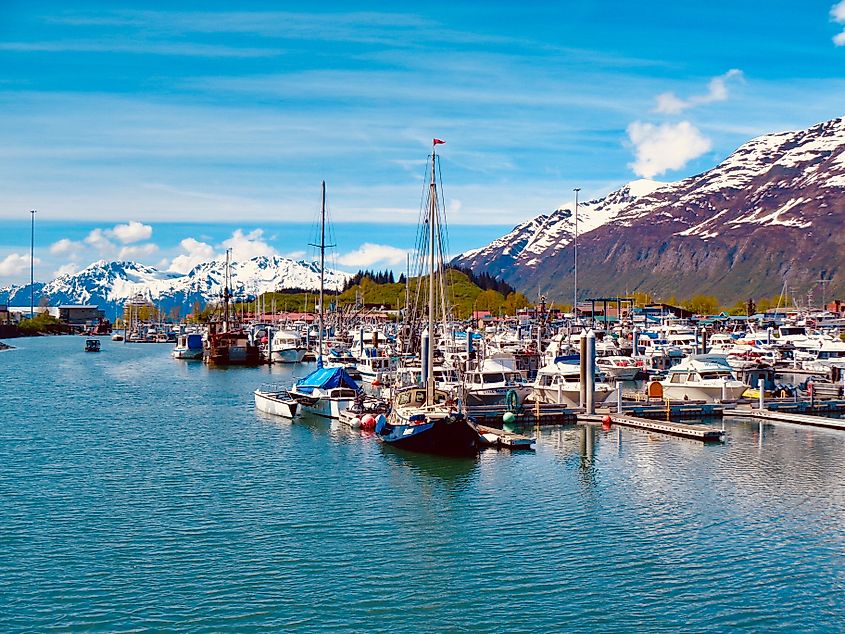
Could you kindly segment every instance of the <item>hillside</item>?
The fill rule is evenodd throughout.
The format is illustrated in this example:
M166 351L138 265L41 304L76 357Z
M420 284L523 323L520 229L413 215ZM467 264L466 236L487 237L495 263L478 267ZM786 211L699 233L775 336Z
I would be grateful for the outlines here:
M579 236L579 296L613 295L641 291L664 297L674 294L681 297L702 293L717 295L725 304L749 297L777 295L785 282L802 296L818 286L817 279L832 279L827 295L845 295L845 277L841 276L845 252L845 119L837 118L800 131L763 135L744 144L720 164L707 172L656 188L613 209L612 219ZM565 296L572 293L574 257L570 236L548 231L544 215L524 225L525 231L517 236L513 232L483 248L459 256L455 261L478 272L483 271L500 274L515 287ZM625 188L601 200L619 199ZM509 258L503 267L502 254Z

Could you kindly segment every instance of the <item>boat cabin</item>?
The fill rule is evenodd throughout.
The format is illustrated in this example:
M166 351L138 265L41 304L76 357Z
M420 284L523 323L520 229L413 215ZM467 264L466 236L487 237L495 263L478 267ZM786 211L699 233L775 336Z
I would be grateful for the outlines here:
M97 339L87 339L85 343L85 352L99 352L101 349L101 342Z

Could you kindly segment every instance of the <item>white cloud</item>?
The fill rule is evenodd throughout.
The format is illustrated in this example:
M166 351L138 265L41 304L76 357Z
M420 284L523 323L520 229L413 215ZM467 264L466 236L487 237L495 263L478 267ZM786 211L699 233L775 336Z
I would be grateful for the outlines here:
M266 256L270 257L278 255L277 251L263 239L264 230L260 229L256 229L246 234L241 229L237 229L229 239L225 240L221 245L232 250L232 257L233 261L241 261L260 256Z
M96 249L102 254L113 252L117 248L108 238L105 231L99 228L95 228L88 234L84 240L85 243Z
M65 255L70 253L77 252L85 246L81 243L64 238L52 244L49 250L51 254L58 255Z
M61 266L53 272L53 277L56 278L63 275L72 275L76 273L82 269L77 263L68 263Z
M670 170L680 169L689 161L707 152L711 147L711 142L697 128L687 121L683 121L676 124L669 123L658 125L636 121L627 126L628 135L635 148L635 161L629 165L638 176L650 178Z
M380 262L395 265L401 264L405 263L408 251L406 250L387 245L383 245L370 243L364 243L356 250L338 257L338 261L341 265L353 267L367 267Z
M29 255L15 253L11 253L2 260L0 260L0 276L13 276L22 274L30 269L30 259ZM41 260L35 257L34 264L39 264Z
M686 99L680 98L673 92L663 93L657 96L655 112L665 114L678 114L691 107L715 102L724 101L728 98L728 90L727 83L729 79L742 79L742 70L732 69L724 74L713 78L708 84L708 92L703 95L693 95Z
M146 225L136 221L131 221L126 224L117 225L107 233L112 235L125 244L147 240L152 236L153 229L150 225Z
M840 24L845 24L845 0L841 0L831 8L830 13L832 20ZM841 46L845 45L845 30L844 30L833 37L833 41L836 46Z
M185 274L199 264L205 262L210 261L214 259L214 248L209 244L189 237L184 239L179 243L183 253L175 257L169 265L169 270Z
M131 260L149 256L156 252L158 249L157 245L150 243L140 245L128 246L122 247L118 253L118 258L121 260Z

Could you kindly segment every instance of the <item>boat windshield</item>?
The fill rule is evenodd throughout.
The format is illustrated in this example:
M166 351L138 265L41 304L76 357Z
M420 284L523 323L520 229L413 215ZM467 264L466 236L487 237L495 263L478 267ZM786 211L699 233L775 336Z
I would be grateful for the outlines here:
M700 372L700 377L702 380L706 380L724 378L732 378L731 373L727 371L710 371L708 372Z

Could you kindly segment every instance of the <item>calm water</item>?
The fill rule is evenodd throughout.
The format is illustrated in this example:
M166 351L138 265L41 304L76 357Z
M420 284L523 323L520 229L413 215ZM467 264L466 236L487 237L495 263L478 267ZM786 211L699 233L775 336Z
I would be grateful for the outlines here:
M290 380L291 371L281 368L218 370L169 359L169 345L123 345L104 340L101 354L85 354L81 336L12 341L19 349L0 353L0 630L215 630L270 629L375 631L842 631L845 627L845 433L777 425L728 421L728 443L715 446L617 429L606 432L569 427L543 431L534 453L485 452L476 460L451 460L397 453L365 435L322 421L283 422L256 414L250 391L266 380Z

